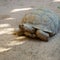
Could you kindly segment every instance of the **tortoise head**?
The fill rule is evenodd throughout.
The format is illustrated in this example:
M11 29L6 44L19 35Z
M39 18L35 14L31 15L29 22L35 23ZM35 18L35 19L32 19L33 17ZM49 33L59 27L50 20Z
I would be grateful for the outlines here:
M24 25L22 24L21 24L18 26L20 27L18 28L23 30L24 29Z

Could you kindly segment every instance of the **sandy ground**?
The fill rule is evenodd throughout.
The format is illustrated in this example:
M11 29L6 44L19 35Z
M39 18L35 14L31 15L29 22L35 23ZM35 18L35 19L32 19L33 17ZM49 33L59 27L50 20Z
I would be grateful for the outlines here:
M53 37L48 41L50 42L42 42L35 39L34 40L32 39L28 39L24 37L18 37L11 34L14 29L18 28L19 23L22 18L24 15L26 11L27 10L37 7L41 7L53 9L52 10L57 13L58 16L60 16L60 0L0 0L0 60L60 60L60 33L59 33L54 37Z

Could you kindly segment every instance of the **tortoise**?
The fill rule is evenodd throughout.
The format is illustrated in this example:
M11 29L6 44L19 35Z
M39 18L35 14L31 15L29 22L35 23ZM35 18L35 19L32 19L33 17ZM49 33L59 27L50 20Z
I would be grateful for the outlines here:
M43 9L39 8L37 8L27 11L27 13L25 13L25 14L21 21L20 22L19 27L19 31L17 35L22 36L20 35L24 35L32 38L38 38L43 41L48 41L50 37L52 37L57 34L57 33L59 30L59 25L60 23L59 18L52 10L48 9L41 8Z

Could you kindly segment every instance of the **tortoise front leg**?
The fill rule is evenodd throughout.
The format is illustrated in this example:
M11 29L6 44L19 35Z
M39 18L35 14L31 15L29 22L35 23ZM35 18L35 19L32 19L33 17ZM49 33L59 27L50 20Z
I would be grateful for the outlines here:
M36 36L43 41L48 41L49 35L50 34L43 32L45 31L39 30L36 31Z
M15 31L14 35L21 36L25 35L24 34L24 32L22 28L24 27L21 25L19 25L19 29Z
M20 29L16 30L13 32L13 35L22 36L24 35L24 32Z
M35 38L36 36L36 35L29 32L24 32L25 36L32 38Z

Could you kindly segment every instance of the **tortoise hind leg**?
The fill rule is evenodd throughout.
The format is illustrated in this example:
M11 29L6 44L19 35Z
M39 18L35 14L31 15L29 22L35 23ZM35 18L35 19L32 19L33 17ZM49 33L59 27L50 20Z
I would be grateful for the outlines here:
M49 34L44 32L44 31L41 30L37 30L36 33L37 38L41 39L41 41L48 41L49 35Z
M24 32L25 36L32 38L35 38L36 36L36 35L29 32Z

